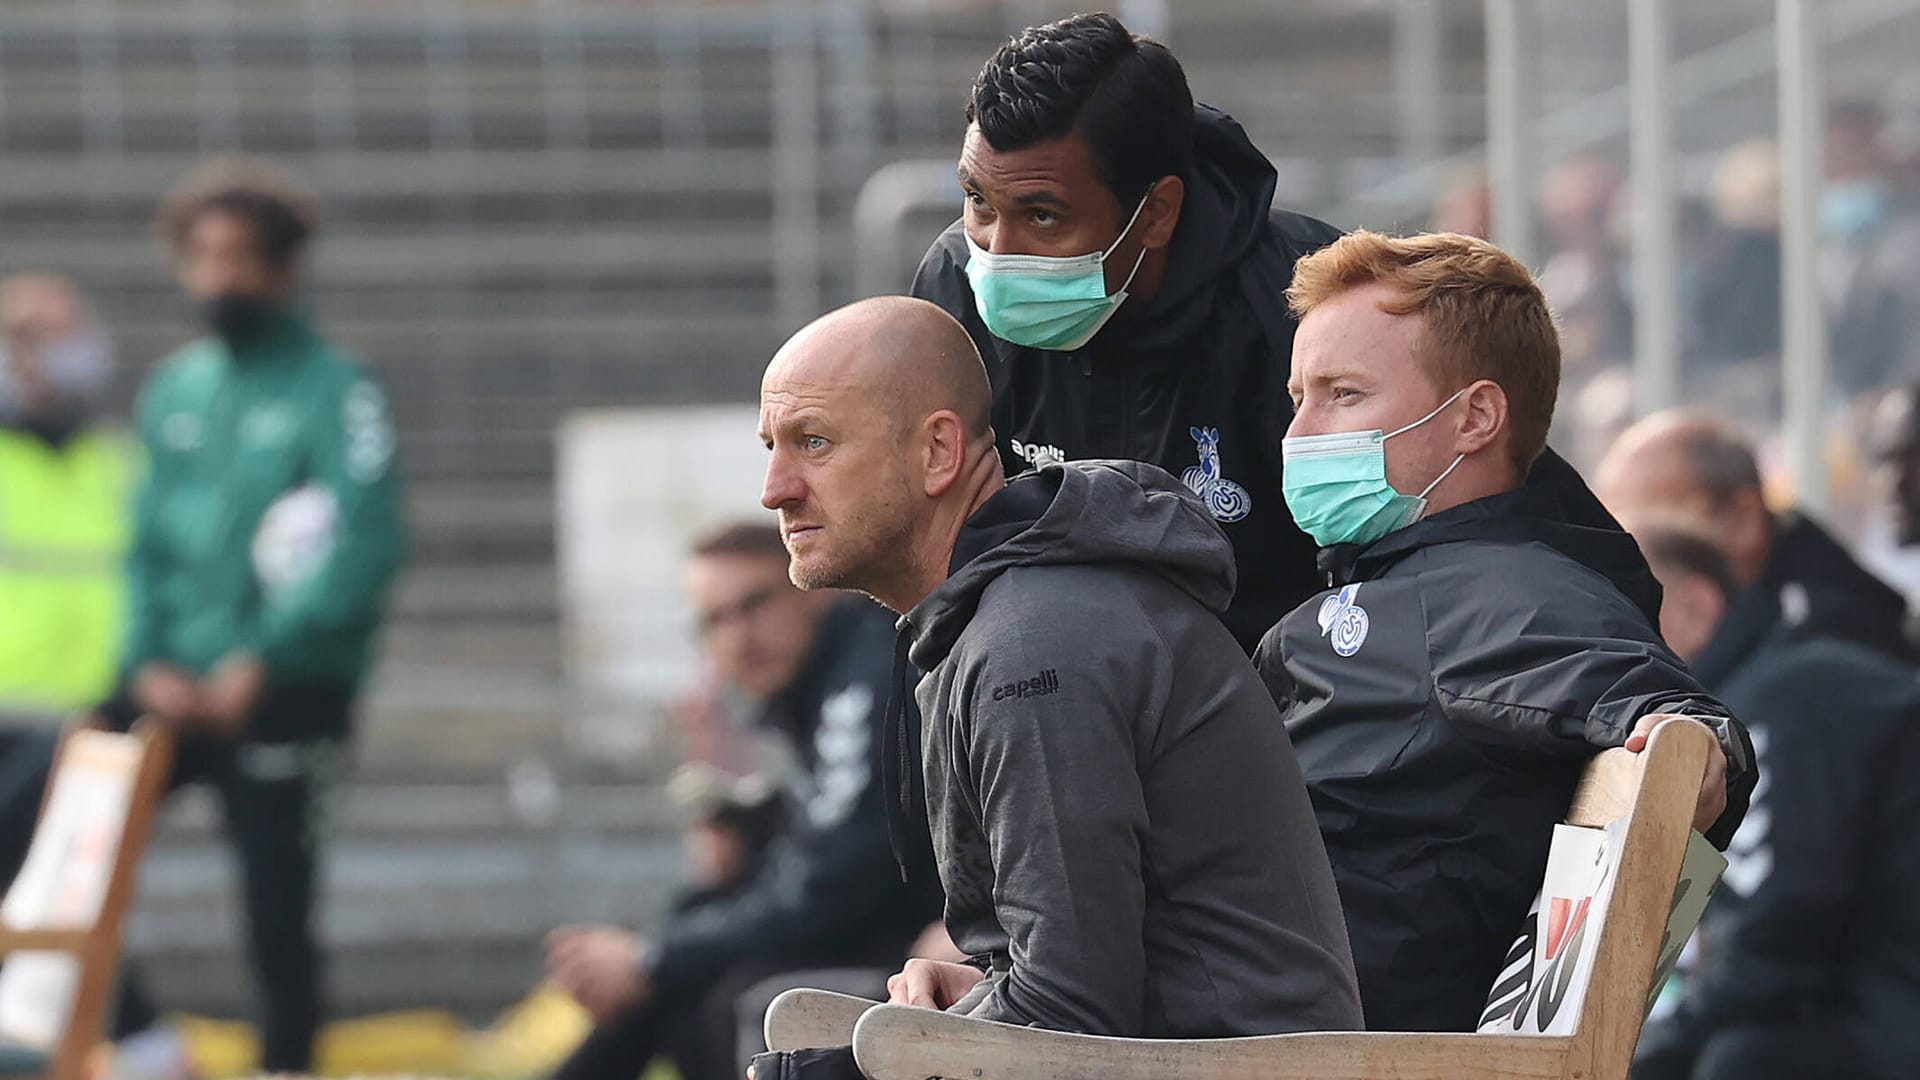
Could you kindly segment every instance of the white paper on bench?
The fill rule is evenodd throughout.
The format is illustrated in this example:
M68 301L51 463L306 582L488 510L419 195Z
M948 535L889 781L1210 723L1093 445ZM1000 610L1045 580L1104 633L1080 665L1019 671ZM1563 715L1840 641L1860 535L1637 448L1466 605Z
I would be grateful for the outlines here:
M0 920L18 929L85 929L97 922L113 869L131 795L129 771L110 760L81 760L59 770L25 862L0 907ZM36 1048L51 1048L65 1027L78 983L79 967L74 956L48 952L23 952L7 957L0 971L0 1039Z
M1482 1033L1572 1035L1591 977L1601 927L1611 898L1626 821L1622 819L1601 830L1556 824L1542 887L1488 999L1478 1029ZM1726 859L1696 832L1689 841L1648 999L1649 1008L1697 923L1726 865Z

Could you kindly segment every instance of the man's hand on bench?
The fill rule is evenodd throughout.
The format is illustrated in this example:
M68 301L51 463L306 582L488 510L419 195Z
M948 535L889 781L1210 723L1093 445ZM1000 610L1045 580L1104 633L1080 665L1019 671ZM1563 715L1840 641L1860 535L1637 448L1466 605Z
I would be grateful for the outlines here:
M652 997L653 985L641 969L640 959L645 949L643 941L634 933L611 926L565 926L550 932L546 938L549 977L587 1010L596 1024L603 1024L620 1014L643 1005Z
M1724 750L1716 739L1712 744L1712 751L1707 758L1692 828L1705 834L1727 809L1727 785L1726 780L1727 760ZM1644 750L1655 728L1669 720L1698 723L1690 717L1665 714L1650 714L1640 718L1624 745L1628 751L1636 753Z
M944 1010L951 1007L984 978L985 973L978 968L966 964L915 958L907 961L903 970L888 979L889 1003L910 1005Z

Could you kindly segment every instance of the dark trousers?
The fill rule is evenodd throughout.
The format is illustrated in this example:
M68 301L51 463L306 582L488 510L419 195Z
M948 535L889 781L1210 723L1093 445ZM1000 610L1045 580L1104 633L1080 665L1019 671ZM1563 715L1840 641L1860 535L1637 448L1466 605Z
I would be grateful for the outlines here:
M773 968L760 962L735 967L705 989L675 997L663 996L595 1027L553 1075L552 1080L635 1080L656 1056L671 1055L683 1080L740 1080L742 1073L735 1053L737 1022L735 1006L742 993L774 972Z
M303 1072L311 1068L314 1041L321 1017L322 966L313 927L324 796L331 785L339 749L338 740L323 739L292 743L238 743L196 739L182 741L173 779L174 788L191 783L211 784L221 801L228 840L241 871L249 959L261 1001L262 1071Z
M188 734L179 741L169 790L198 783L211 785L221 803L228 841L241 871L250 961L261 1003L262 1069L268 1072L305 1072L311 1067L313 1044L321 1016L321 960L313 932L318 856L323 827L324 797L332 784L352 702L351 690L334 687L292 687L271 691L256 714L256 728L301 731L298 741L230 741ZM43 737L0 741L0 868L10 881L24 857L51 762L53 738ZM117 1038L152 1025L158 1015L131 966L123 972L120 1000L112 1031ZM121 700L100 710L108 726L124 730L133 720L133 709Z

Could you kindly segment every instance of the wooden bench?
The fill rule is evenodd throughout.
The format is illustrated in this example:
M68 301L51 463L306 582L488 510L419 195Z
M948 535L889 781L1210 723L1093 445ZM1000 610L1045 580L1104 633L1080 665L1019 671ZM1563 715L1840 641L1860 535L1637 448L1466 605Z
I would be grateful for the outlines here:
M119 962L121 923L132 900L139 863L171 768L173 741L156 726L143 721L131 735L83 729L68 733L58 746L28 856L0 907L0 954L7 962L0 970L0 1076L42 1076L52 1080L79 1080L86 1073L88 1056L100 1042Z
M775 1000L764 1023L768 1046L775 1051L852 1044L860 1069L873 1080L920 1080L932 1076L970 1080L1058 1080L1075 1076L1108 1080L1241 1080L1284 1077L1305 1080L1456 1080L1466 1077L1524 1080L1623 1080L1627 1077L1681 868L1712 735L1704 726L1687 720L1661 724L1642 753L1608 750L1595 757L1580 781L1567 820L1577 826L1602 827L1625 816L1628 820L1612 899L1602 923L1591 980L1572 1036L1435 1033L1309 1033L1207 1040L1146 1040L1077 1035L979 1020L925 1008L878 1004L857 998L811 990L792 990Z

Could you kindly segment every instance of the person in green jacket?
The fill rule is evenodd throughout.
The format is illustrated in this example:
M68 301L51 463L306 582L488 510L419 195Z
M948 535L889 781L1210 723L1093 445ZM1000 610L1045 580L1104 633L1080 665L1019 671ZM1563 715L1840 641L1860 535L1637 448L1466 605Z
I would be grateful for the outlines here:
M320 964L312 927L322 798L351 727L352 705L371 661L387 592L406 551L392 428L384 393L360 361L326 341L308 322L296 301L302 257L315 224L311 201L291 179L259 162L228 157L207 163L184 179L162 204L159 227L173 254L176 276L211 332L160 361L141 391L134 420L150 469L137 499L133 543L127 566L127 636L121 659L122 689L99 713L107 726L124 727L141 715L154 718L181 733L174 783L207 782L217 790L243 874L252 963L262 1002L262 1068L269 1072L307 1072L320 1013Z

